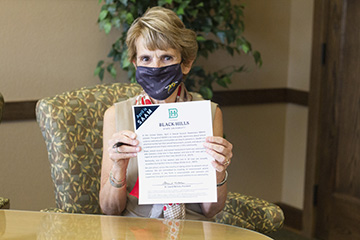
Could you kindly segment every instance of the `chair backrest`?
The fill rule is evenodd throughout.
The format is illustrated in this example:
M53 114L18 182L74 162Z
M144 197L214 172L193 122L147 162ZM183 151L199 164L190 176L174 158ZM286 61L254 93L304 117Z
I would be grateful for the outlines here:
M55 193L56 207L68 212L83 213L101 213L98 200L100 185L100 178L102 154L102 144L103 118L105 110L116 102L121 101L134 96L141 92L142 88L138 84L120 83L106 84L91 87L86 87L76 90L63 93L54 97L50 97L39 100L36 107L36 114L37 120L46 143L51 169L51 175L55 188Z
M1 122L4 108L4 99L1 93L0 94L0 124Z

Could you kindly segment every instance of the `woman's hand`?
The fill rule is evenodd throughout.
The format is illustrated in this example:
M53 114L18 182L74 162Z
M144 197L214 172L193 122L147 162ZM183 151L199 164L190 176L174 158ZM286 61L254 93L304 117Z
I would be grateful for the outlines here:
M131 131L127 130L124 130L117 133L113 134L112 138L109 140L108 145L108 150L110 159L119 165L126 164L127 166L128 160L132 157L133 157L137 156L137 152L141 151L141 148L138 146L139 142L136 138L137 137L135 133Z
M213 167L219 172L223 172L229 165L231 161L232 155L233 157L232 148L233 148L232 144L225 139L221 137L215 136L210 136L206 138L206 142L202 145L206 148L206 152L211 155L214 159L212 162Z

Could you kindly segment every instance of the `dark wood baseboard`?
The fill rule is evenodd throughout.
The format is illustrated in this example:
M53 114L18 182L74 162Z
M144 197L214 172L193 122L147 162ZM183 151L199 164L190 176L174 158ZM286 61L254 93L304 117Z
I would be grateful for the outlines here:
M277 88L275 89L260 89L242 90L220 91L214 92L213 101L217 103L221 106L246 105L260 104L277 103L290 103L304 106L308 106L308 92L299 90L284 88Z
M302 225L303 212L302 210L291 206L284 203L279 202L275 204L277 205L283 210L285 217L284 225L286 227L300 231L301 231L303 227Z
M5 102L3 116L2 121L9 121L28 120L32 120L36 119L35 111L35 107L37 102L37 100L31 100L29 101L9 102Z
M308 92L293 89L283 88L278 88L276 89L262 89L242 90L220 91L214 92L213 101L218 103L221 106L248 105L260 104L277 103L290 103L304 106L308 106ZM37 100L30 100L32 101L5 102L5 106L3 114L3 122L9 121L36 120L35 112L35 108Z

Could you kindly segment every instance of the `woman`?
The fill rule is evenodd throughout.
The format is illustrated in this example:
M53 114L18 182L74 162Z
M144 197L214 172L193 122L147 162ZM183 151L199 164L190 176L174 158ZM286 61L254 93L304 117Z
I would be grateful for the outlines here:
M131 105L156 104L197 100L202 100L188 93L182 81L184 76L189 73L197 54L196 34L185 27L181 20L170 10L158 6L150 9L133 23L127 34L128 55L130 60L135 65L137 82L145 89L140 95L123 102L118 103L111 107L105 112L103 138L104 147L103 153L101 179L100 204L102 211L106 214L147 217L166 217L165 207L153 205L137 205L137 198L128 194L133 190L137 180L137 153L141 151L133 129ZM213 115L213 135L204 139L204 146L206 150L214 159L211 163L216 170L218 199L217 203L181 204L183 211L187 210L184 218L208 220L223 209L227 193L227 172L225 171L229 164L232 156L232 145L223 138L222 113L216 104L212 103Z

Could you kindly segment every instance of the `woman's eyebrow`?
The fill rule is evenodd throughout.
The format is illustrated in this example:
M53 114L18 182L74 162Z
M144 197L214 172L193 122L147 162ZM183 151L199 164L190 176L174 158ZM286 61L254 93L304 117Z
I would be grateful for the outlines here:
M141 54L143 55L139 55L138 58L146 57L150 57L150 55L148 54Z
M176 55L174 54L168 53L164 53L160 55L160 57L171 56L169 57L174 57L175 59Z
M168 56L175 58L176 56L175 54L169 53L163 53L159 55L159 58L162 58ZM151 57L151 55L149 54L143 54L141 55L140 55L136 58Z

